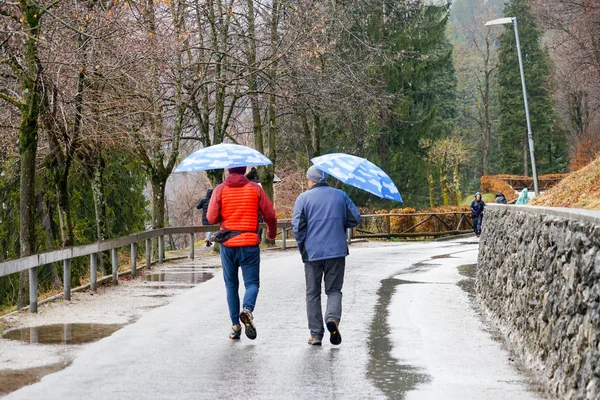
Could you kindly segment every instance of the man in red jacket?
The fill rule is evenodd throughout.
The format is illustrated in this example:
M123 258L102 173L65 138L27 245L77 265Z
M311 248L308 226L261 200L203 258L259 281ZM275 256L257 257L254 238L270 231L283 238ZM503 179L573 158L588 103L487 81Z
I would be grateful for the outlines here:
M273 205L261 186L254 182L250 182L244 175L247 167L228 168L229 175L225 181L214 189L207 212L207 218L210 224L220 223L221 230L231 231L228 235L228 239L221 243L221 258L230 316L232 322L231 339L239 339L241 332L240 319L245 327L245 333L248 338L254 340L257 335L252 313L254 309L259 288L260 243L258 214L261 213L267 225L267 238L274 240L277 228L277 219ZM241 266L246 291L244 295L242 312L240 313L239 283L238 270Z

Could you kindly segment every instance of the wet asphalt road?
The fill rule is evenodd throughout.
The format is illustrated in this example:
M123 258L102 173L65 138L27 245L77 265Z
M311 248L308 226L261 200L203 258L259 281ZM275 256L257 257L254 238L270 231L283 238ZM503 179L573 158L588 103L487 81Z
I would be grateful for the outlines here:
M304 304L304 275L299 255L293 250L264 259L261 268L261 287L255 312L258 336L254 342L244 337L238 343L227 338L230 328L221 273L176 298L169 305L152 310L135 323L88 347L64 370L45 377L38 383L12 393L6 399L340 399L418 398L423 399L533 399L539 397L528 390L527 379L517 373L501 344L493 340L470 303L469 296L457 283L466 277L458 275L457 266L476 263L477 244L473 238L449 242L404 244L374 248L352 248L348 259L344 289L344 309L340 328L343 338L342 346L333 346L326 340L321 348L306 345L308 337ZM452 258L430 259L452 253Z

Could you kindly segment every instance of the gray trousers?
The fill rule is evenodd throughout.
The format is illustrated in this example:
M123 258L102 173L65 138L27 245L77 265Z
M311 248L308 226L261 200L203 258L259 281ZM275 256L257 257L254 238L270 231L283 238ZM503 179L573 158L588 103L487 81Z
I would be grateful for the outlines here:
M308 325L312 338L322 338L324 334L324 323L322 314L321 299L321 283L324 278L327 301L325 321L327 322L333 320L338 322L341 320L342 306L342 290L345 268L345 257L336 258L305 263L306 293L306 298Z

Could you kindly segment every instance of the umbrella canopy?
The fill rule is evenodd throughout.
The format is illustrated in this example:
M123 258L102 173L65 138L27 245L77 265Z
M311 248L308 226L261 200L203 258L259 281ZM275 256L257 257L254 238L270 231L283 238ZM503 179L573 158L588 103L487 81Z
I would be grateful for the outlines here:
M227 144L223 143L217 145L209 146L194 152L184 159L173 172L192 172L204 170L222 169L246 166L260 166L272 164L272 161L256 150L246 146L233 144Z
M400 193L391 179L384 171L366 159L355 156L342 153L333 153L310 159L318 169L331 175L338 179L344 183L373 194L381 198L403 202Z

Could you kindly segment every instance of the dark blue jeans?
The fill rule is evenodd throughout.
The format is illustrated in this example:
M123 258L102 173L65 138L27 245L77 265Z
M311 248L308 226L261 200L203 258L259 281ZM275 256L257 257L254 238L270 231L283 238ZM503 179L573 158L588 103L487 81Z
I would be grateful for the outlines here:
M472 216L473 226L474 231L478 237L481 233L481 231L483 215L477 215L479 216Z
M239 324L240 306L240 300L238 292L239 286L239 275L238 268L241 267L245 288L245 292L242 306L252 312L254 309L259 289L260 246L230 247L221 245L220 252L227 297L231 320L233 325Z

